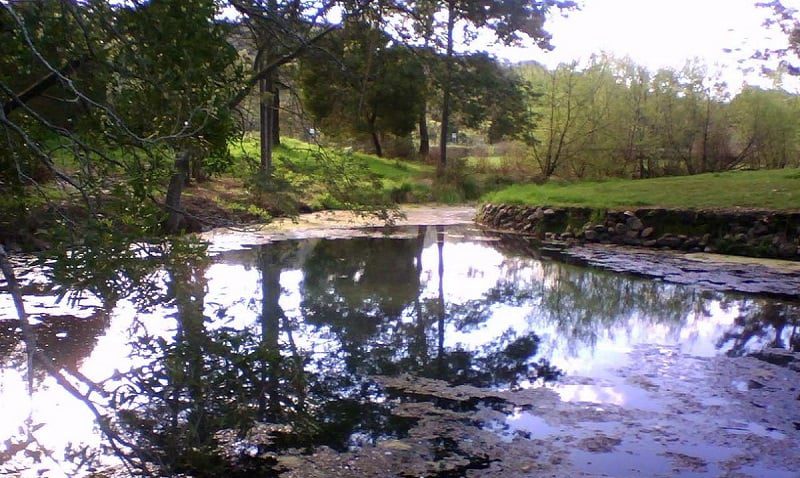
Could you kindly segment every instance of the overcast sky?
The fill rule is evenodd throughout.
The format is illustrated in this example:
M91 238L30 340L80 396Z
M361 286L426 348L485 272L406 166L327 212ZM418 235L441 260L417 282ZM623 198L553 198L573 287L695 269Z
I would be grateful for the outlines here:
M629 56L637 63L654 70L663 67L681 68L687 60L698 57L710 66L719 69L732 90L738 90L743 80L740 68L750 66L759 69L758 64L750 61L739 63L741 59L748 58L759 48L781 46L786 40L779 32L767 30L762 24L770 10L755 7L756 0L582 0L582 10L570 13L565 19L558 15L548 20L547 29L553 36L555 50L546 53L534 47L520 48L491 48L499 57L514 61L536 60L553 67L561 62L586 59L594 52L606 51L620 57ZM767 86L772 83L759 79L757 72L746 77L748 82ZM785 5L800 6L800 0L788 0ZM725 48L735 50L726 54Z

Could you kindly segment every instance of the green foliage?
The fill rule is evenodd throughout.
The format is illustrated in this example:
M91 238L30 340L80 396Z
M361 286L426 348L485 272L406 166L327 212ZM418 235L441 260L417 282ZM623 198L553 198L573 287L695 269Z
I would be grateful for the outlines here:
M313 210L324 209L341 209L383 206L389 203L426 201L430 198L430 189L425 178L431 174L431 168L422 164L381 158L367 154L347 152L330 148L325 148L284 137L274 152L275 161L273 175L266 181L258 173L258 163L253 157L258 154L258 138L248 135L242 141L230 143L230 150L235 162L233 173L245 180L253 194L258 197L266 192L277 211L294 212L307 207Z
M562 65L551 71L536 65L525 65L519 70L537 95L529 104L538 121L525 137L531 162L539 167L543 179L552 176L576 178L635 177L640 178L730 170L745 167L752 168L798 166L800 155L800 105L795 96L777 90L769 91L747 88L730 101L723 81L711 75L702 64L690 60L682 70L663 69L652 73L628 60L601 55L593 58L586 66L580 67L576 64Z
M444 174L437 178L432 187L433 197L436 202L451 204L478 199L482 195L481 186L476 179L471 173L464 160L452 161L448 166Z
M343 29L332 34L322 41L322 50L305 56L300 63L300 80L307 109L321 125L324 132L331 135L354 134L379 134L386 132L401 136L407 135L415 128L422 106L425 84L419 81L423 74L420 64L408 49L390 43L388 35L363 23L353 21L347 23Z
M193 168L219 172L229 163L227 142L235 127L227 102L241 81L237 52L227 42L227 27L216 20L217 6L213 0L166 0L142 3L72 2L8 2L0 8L3 24L3 49L13 53L7 59L26 68L0 68L0 99L6 106L13 95L52 76L52 84L26 103L13 109L0 127L0 183L7 183L18 194L35 194L37 184L56 178L71 202L81 201L82 216L69 223L74 232L64 246L86 235L89 228L96 228L99 235L122 229L127 234L150 235L159 228L164 216L157 203L172 173L176 151L189 151ZM215 159L203 165L204 157Z
M528 106L533 99L533 94L529 85L513 70L499 64L497 60L485 53L477 53L459 59L454 66L453 77L453 100L452 109L459 122L470 128L486 130L488 142L492 144L507 138L515 137L532 127L534 119Z
M800 154L800 136L797 125L800 124L800 101L797 96L778 90L764 90L756 88L746 88L731 101L729 111L730 121L734 128L734 139L745 152L745 158L748 165L754 168L781 168L794 163Z

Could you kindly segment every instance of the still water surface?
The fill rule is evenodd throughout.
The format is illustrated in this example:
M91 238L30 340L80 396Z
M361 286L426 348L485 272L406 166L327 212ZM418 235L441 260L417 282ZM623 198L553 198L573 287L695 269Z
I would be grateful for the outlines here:
M373 377L405 374L500 390L545 386L553 388L564 401L597 402L647 409L654 406L638 388L618 383L603 387L564 382L574 375L603 379L628 361L629 353L639 344L674 345L693 356L738 355L766 346L796 346L797 306L763 298L712 292L571 265L535 256L520 242L462 227L423 227L403 229L391 237L288 241L218 253L192 263L171 263L153 275L156 288L147 301L124 299L106 305L90 297L69 306L44 292L29 273L26 298L41 348L74 387L72 394L39 365L29 375L25 351L8 293L0 298L0 475L79 476L118 462L120 454L127 464L201 476L270 473L275 457L287 449L308 451L324 445L342 451L404 436L411 422L390 412L401 397L382 388ZM257 429L267 436L259 445L243 444L236 438ZM100 428L88 400L107 426ZM510 426L545 429L516 423L512 415Z

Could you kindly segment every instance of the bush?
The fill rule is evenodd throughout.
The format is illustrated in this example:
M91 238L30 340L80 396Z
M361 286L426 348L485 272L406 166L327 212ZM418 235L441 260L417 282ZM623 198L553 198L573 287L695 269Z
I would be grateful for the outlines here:
M471 155L472 148L467 146L459 145L448 145L447 152L448 163L452 163L459 160L466 158ZM438 145L432 145L429 157L429 161L435 164L439 163L440 153Z

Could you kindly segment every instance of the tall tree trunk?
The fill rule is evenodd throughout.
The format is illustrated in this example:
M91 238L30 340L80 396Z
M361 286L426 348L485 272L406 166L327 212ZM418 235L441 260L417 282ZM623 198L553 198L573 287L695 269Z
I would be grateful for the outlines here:
M374 145L375 153L378 157L383 157L383 153L380 135L376 128L375 121L376 123L376 116L374 113L369 116L369 124L370 134Z
M375 131L371 131L371 135L375 151L376 156L381 157L383 157L383 152L379 134Z
M168 214L168 218L165 225L166 232L170 234L174 234L178 232L183 221L183 213L181 209L181 197L184 186L189 173L190 155L187 151L181 151L176 154L174 165L174 170L169 183L166 195L165 204Z
M269 177L272 171L273 121L274 117L273 112L273 101L272 97L274 89L273 75L270 75L259 82L259 103L260 143L260 171L265 177Z
M272 133L272 138L273 146L277 146L281 144L280 141L280 89L276 87L273 93L273 110Z
M455 21L455 0L448 0L448 7L447 39L446 66L446 70L445 81L443 87L443 96L441 120L440 149L440 155L437 167L437 177L443 178L447 164L447 144L449 132L450 101L453 64L453 33Z
M422 159L427 158L430 152L430 141L427 124L427 101L424 101L418 122L420 142L418 154Z
M207 180L208 176L202 166L202 160L198 157L193 157L191 161L191 173L187 180L187 187L192 179L198 182L202 182Z

